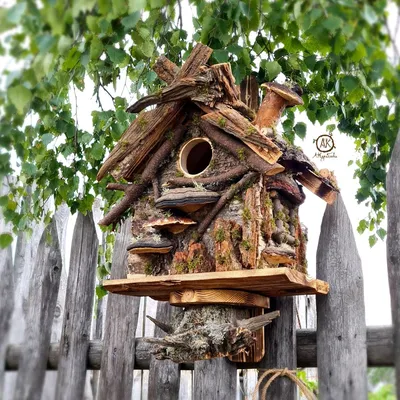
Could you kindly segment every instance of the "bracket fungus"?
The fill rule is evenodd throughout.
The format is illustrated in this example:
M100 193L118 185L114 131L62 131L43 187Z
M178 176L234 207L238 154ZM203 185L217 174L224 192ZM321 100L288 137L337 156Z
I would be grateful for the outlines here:
M177 209L189 213L196 211L208 204L217 202L220 198L220 194L215 192L193 188L177 188L168 190L166 194L163 195L155 201L155 207L163 209Z
M136 241L127 247L128 252L132 254L138 254L155 253L164 254L168 253L172 250L173 246L172 242L167 239L162 238L157 240L150 238L141 239Z
M166 230L174 234L182 233L184 231L190 226L197 223L189 218L172 216L171 217L163 218L152 221L144 224L143 227L148 228L152 228L160 230Z

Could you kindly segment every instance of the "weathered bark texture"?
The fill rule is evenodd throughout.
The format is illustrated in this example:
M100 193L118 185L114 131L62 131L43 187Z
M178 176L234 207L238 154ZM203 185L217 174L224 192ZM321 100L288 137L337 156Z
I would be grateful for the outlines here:
M280 297L271 299L271 309L280 310L280 318L278 318L270 325L265 328L265 332L266 354L259 367L263 369L280 368L287 368L294 371L297 367L296 336L295 299L292 297ZM273 382L268 390L268 397L272 399L276 399L295 400L297 391L296 386L291 380L282 378ZM266 379L260 387L260 393L266 383ZM258 374L262 375L263 371Z
M41 238L35 262L35 267L30 281L29 296L29 310L26 322L23 357L20 363L21 367L18 372L14 397L16 400L29 399L40 399L42 391L48 356L52 324L57 298L60 281L62 266L62 261L57 232L56 221L53 219L52 223L45 229Z
M217 143L223 148L240 159L252 169L266 175L274 175L285 170L280 164L270 164L264 160L252 151L245 145L225 133L218 128L205 121L199 123L200 127L206 135Z
M165 141L155 153L154 155L147 164L140 178L140 183L136 184L114 184L112 183L108 184L107 189L114 190L123 190L125 194L124 198L115 206L112 209L98 224L106 226L117 222L121 216L133 203L136 200L141 196L148 185L152 182L156 175L158 169L163 162L178 145L186 129L184 126L179 126L172 134L170 140Z
M201 361L194 362L194 400L231 400L236 398L237 378L237 368L235 364L224 358L216 359Z
M341 399L346 400L367 398L367 367L366 334L362 269L350 221L342 199L339 195L337 200L333 206L327 206L323 219L317 253L317 277L330 283L330 291L327 296L317 296L317 342L318 350L319 394L321 399Z
M30 236L27 231L21 231L17 234L14 262L12 269L14 286L13 288L14 304L9 335L12 339L12 343L18 344L23 343L29 307L29 289L32 272L35 266L35 262L38 246L45 227L42 222L34 222L31 227L33 232ZM4 397L8 399L14 398L14 393L17 376L17 372L12 374L7 374L5 378ZM32 190L29 185L26 189L27 195L23 200L22 204L29 209L31 202L31 194ZM3 229L3 233L8 229Z
M247 185L258 175L254 172L250 172L245 175L239 182L231 187L218 201L206 217L201 223L198 228L198 233L200 236L203 235L213 220L228 202L233 198L236 193L240 193L244 188Z
M386 186L387 190L387 210L388 214L387 218L388 222L387 239L387 263L389 283L391 298L392 320L394 331L394 340L396 375L397 398L400 398L400 245L400 159L400 133L399 133L392 153L389 171L388 173Z
M171 324L166 330L171 333L161 339L156 338L152 339L148 338L147 341L155 344L154 353L157 359L170 359L176 362L184 362L192 360L201 360L238 354L252 345L255 340L252 333L270 323L279 316L279 312L270 313L250 318L249 310L226 306L213 306L193 306L177 312Z
M0 310L0 384L0 395L2 395L4 391L4 384L5 366L3 361L6 357L7 341L9 333L12 313L14 305L14 290L12 271L12 255L11 246L4 249L0 249L0 291L1 295Z
M237 111L230 108L223 104L220 104L217 111L205 114L200 118L236 137L242 141L262 158L270 164L276 163L282 153L272 140L265 136L249 121L245 118Z
M116 180L122 177L130 181L135 170L144 159L157 144L169 127L179 121L184 102L172 102L172 103L164 104L149 112L141 114L131 125L123 135L121 139L112 151L97 175L97 179L101 180L107 172L113 170L113 175ZM208 60L212 52L210 48L201 44L197 44L186 62L177 74L175 79L178 80L195 74L200 66L205 64Z
M135 355L135 332L137 326L140 298L110 294L107 301L106 324L104 336L104 345L107 350L102 355L102 365L98 393L98 400L130 400L132 395L133 374ZM130 241L130 221L125 221L117 235L113 256L112 264L111 277L114 279L126 277L127 263L127 254L126 249Z
M83 397L85 387L86 371L86 355L89 345L92 311L97 260L98 240L91 212L86 217L79 213L77 219L72 240L71 257L67 286L65 312L61 339L59 372L57 378L56 399L77 399Z
M0 274L1 278L0 283L0 294L1 298L0 305L0 397L9 395L7 388L7 383L5 379L5 365L6 353L9 335L11 338L12 328L12 317L14 306L15 308L14 301L15 280L13 274L16 271L13 269L12 256L12 249L10 245L8 248L0 249ZM6 224L1 210L0 211L0 232L2 233L11 232L11 226ZM1 182L0 180L0 196L8 195L9 187L5 176Z
M254 75L250 75L243 79L240 85L240 100L246 104L249 108L256 112L259 107L259 88L257 80Z
M178 400L180 383L180 365L168 360L160 361L153 356L151 357L149 378L148 395L149 400ZM156 319L169 324L173 313L173 307L168 304L168 302L158 302ZM160 328L156 326L154 336L157 337L162 337L166 335Z

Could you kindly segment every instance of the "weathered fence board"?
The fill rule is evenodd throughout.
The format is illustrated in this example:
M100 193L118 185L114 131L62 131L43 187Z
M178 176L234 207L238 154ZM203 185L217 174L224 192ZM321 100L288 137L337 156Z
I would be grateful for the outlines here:
M335 203L327 206L323 219L317 253L317 277L330 283L330 291L328 295L317 297L317 336L319 379L319 394L321 399L337 399L350 400L367 398L367 366L366 333L362 269L350 221L342 199L339 195Z
M23 343L26 324L26 320L29 309L29 286L31 279L32 272L34 267L37 250L45 227L42 222L33 222L31 226L32 232L30 235L26 230L19 231L16 240L16 245L13 269L14 283L14 307L12 315L9 337L12 342L18 344ZM17 373L6 374L4 393L4 398L9 399L14 398L14 393L17 375ZM26 189L27 194L23 200L21 206L29 209L31 202L31 189L28 185Z
M14 305L14 293L15 287L13 274L12 255L12 250L10 245L8 248L0 249L0 294L1 298L0 305L0 399L4 394L6 397L5 370L5 360L9 334L11 334L11 324ZM0 209L0 234L11 231L10 226L7 225L3 217L2 211ZM7 178L3 178L0 182L0 196L8 194L9 188Z
M14 398L20 400L33 400L41 398L49 350L52 323L57 299L62 267L62 261L57 232L56 222L53 218L52 223L45 229L40 241L35 262L35 268L32 273L29 290L29 310L27 315L22 357L16 383Z
M180 380L180 368L178 364L168 360L157 360L153 355L151 359L148 392L148 396L149 400L177 400L179 396ZM173 311L173 307L167 302L158 302L156 318L158 320L167 323L170 321ZM164 337L166 333L156 326L154 333L154 337Z
M96 231L91 213L85 216L79 213L77 218L72 241L70 264L67 285L66 300L64 314L63 328L61 338L59 369L57 377L56 399L79 399L83 397L86 375L86 356L89 344L92 313L97 258L98 242Z
M296 369L297 365L296 344L296 326L295 303L295 298L291 297L283 297L271 299L271 310L280 310L280 317L276 318L272 323L265 328L266 354L260 365L260 369L265 369L278 368L282 369L287 368L290 370ZM294 383L290 380L286 378L281 378L274 381L268 389L268 398L292 400L296 398L297 389ZM260 387L261 392L268 379L264 379L263 383ZM262 375L263 371L258 374Z
M236 364L231 362L227 359L223 358L219 358L203 361L196 361L194 364L194 379L193 396L194 400L230 400L235 399L237 386L237 369Z
M0 249L0 291L2 298L0 304L0 399L4 391L4 386L5 364L3 361L6 357L7 341L9 332L12 313L14 305L14 296L13 292L14 290L12 270L12 256L11 247Z
M399 133L392 154L389 171L387 177L387 218L388 222L387 237L387 263L390 293L391 297L392 321L394 329L394 340L396 375L397 396L400 400L400 245L400 154L400 131Z
M107 350L102 355L102 365L98 393L98 400L126 400L131 399L132 392L133 374L135 355L135 333L137 325L140 298L110 294L107 301L106 322L104 337L104 345ZM127 261L127 253L126 249L130 242L131 236L131 229L130 222L128 219L122 226L120 231L117 235L114 251L112 264L111 277L115 279L126 277Z

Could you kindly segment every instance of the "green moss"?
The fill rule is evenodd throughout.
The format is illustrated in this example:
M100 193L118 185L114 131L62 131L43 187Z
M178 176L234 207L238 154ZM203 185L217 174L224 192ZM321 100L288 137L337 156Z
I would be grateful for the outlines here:
M199 233L197 231L193 231L191 235L191 239L196 242L198 241L199 237Z
M146 263L145 261L144 267L144 271L145 275L151 275L153 274L153 270L151 262L147 261Z
M226 122L227 122L225 118L221 117L218 120L218 125L220 128L224 128L226 126Z
M135 175L132 183L135 184L141 184L142 180L142 177L140 175L136 175L136 177Z
M166 133L166 137L168 140L172 140L173 136L174 136L174 132L171 130L170 130Z
M294 246L294 247L298 247L300 245L300 241L297 239L295 239Z
M251 243L247 240L243 240L241 243L241 246L247 251L251 250L252 248L252 247Z
M178 170L177 169L175 176L178 177L184 177L184 173L182 171Z
M140 115L137 119L139 126L142 128L147 127L145 126L149 123L148 122L143 115Z
M245 132L245 135L248 136L252 134L253 134L257 133L257 129L254 126L250 125L249 125Z
M201 120L199 115L198 114L194 114L192 120L193 125L197 125L199 124Z
M240 240L242 236L240 228L236 228L232 230L232 239L236 241L239 241Z
M209 168L210 170L214 170L216 165L215 161L216 160L212 159L209 164Z
M201 255L196 255L192 260L188 261L187 266L188 271L191 272L195 271L203 261L203 256Z
M265 201L265 206L270 209L274 206L273 205L272 201L268 195L267 194Z
M222 264L222 265L226 263L227 261L227 260L226 256L219 254L218 256L217 254L216 260L218 264Z
M242 212L242 217L245 222L247 222L251 220L251 213L249 208L245 207Z
M178 274L186 273L187 271L187 264L183 262L180 262L174 265L175 269Z
M276 223L274 219L271 219L271 227L273 231L276 229Z
M275 216L276 218L282 220L280 221L286 222L290 221L290 219L289 215L285 214L282 210L280 210L276 212Z
M243 149L239 149L237 152L238 157L240 161L245 161L246 159L245 150Z
M215 241L218 243L220 243L225 240L225 232L223 228L218 228L215 233Z

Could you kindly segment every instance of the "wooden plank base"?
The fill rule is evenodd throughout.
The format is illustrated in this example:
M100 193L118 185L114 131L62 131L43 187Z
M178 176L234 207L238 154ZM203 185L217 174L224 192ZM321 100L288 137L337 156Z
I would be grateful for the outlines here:
M181 291L171 292L169 296L169 304L176 306L205 305L222 305L241 306L263 308L269 308L270 305L269 298L264 296L253 293L243 291L231 290L202 290L186 289Z
M242 290L270 297L289 296L307 294L327 294L329 290L329 284L323 281L311 278L303 273L287 268L269 268L263 269L230 271L188 274L155 276L137 275L128 275L128 279L123 279L107 280L103 281L103 285L106 290L113 293L135 296L149 296L160 301L169 301L170 293L187 289L205 290L214 289L221 289Z

